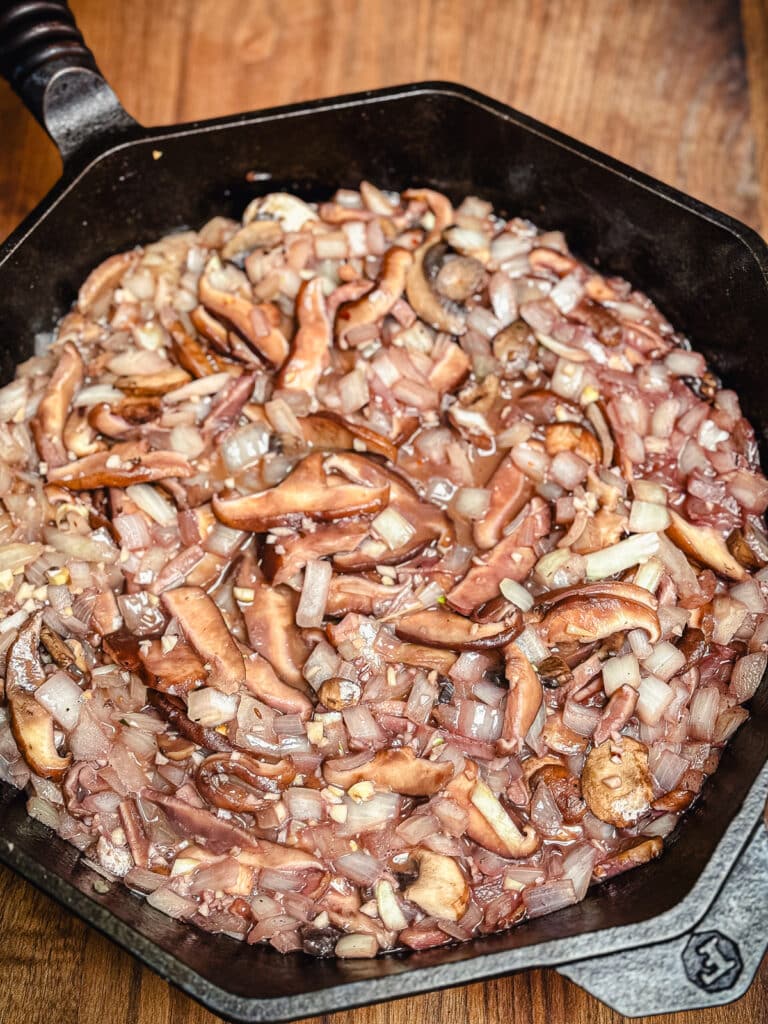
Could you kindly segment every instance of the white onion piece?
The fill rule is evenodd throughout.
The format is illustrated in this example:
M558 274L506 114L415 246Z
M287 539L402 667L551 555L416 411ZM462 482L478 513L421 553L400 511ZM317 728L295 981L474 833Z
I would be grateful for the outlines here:
M664 564L655 555L646 562L638 567L633 581L636 586L642 587L651 593L655 593L658 587L665 570Z
M335 863L336 869L356 884L367 887L373 886L383 873L383 866L376 858L360 849L344 855L338 858Z
M719 690L714 686L698 688L691 699L689 707L689 732L695 738L705 740L713 739L720 703L720 697Z
M583 705L573 700L567 700L564 706L562 718L564 725L582 737L591 737L595 730L602 715L602 709L598 707Z
M344 934L336 944L334 952L337 957L342 958L369 959L375 957L378 951L378 944L376 939L373 935L361 933Z
M516 644L534 666L539 665L543 660L549 656L550 652L533 627L527 626L515 640Z
M640 673L638 661L634 654L611 657L604 663L602 673L603 685L606 695L610 696L623 685L629 685L638 690L640 685Z
M649 766L661 792L666 793L674 789L690 766L689 762L671 750L652 747L649 756Z
M634 535L617 543L585 556L586 576L588 580L598 580L617 574L646 561L659 551L659 539L656 533Z
M734 666L730 683L730 690L738 702L742 703L752 698L760 684L768 663L768 655L763 652L757 652L745 656L737 660Z
M166 393L163 401L168 404L179 404L188 400L218 394L233 379L229 373L217 373L196 379Z
M345 821L338 829L338 835L343 836L354 836L361 833L380 830L400 814L401 798L397 793L376 792L370 799L358 802L349 797L345 797L345 805L347 809L347 816Z
M712 638L715 644L727 645L742 626L748 613L747 609L743 604L728 597L722 595L715 597L712 603L714 624Z
M532 888L526 888L523 893L523 900L525 904L530 918L540 917L577 902L577 897L573 883L570 878L557 879Z
M500 591L504 597L522 611L527 612L533 607L534 601L533 597L525 587L510 578L504 578L500 583Z
M649 725L654 725L659 722L668 706L672 702L674 695L672 688L662 680L650 675L641 680L638 700L636 708L636 714L641 721Z
M199 429L191 424L180 423L173 426L169 438L170 448L190 458L194 458L201 454L206 446Z
M301 595L295 616L297 625L303 628L319 628L322 624L326 607L333 570L330 562L323 559L312 559L306 564Z
M686 663L685 655L669 641L662 641L654 647L652 653L643 660L643 666L651 674L666 682L683 669Z
M588 844L580 844L573 848L566 856L563 862L563 878L568 879L572 882L577 902L582 900L586 894L592 877L592 873L598 857L598 852L594 847Z
M153 521L162 526L170 526L175 524L177 520L177 511L158 491L155 487L149 484L137 484L126 487L126 494L136 505L143 512L150 517Z
M668 509L664 505L653 502L635 499L631 504L629 520L629 530L633 533L655 533L667 529L671 521Z
M665 357L664 362L669 372L675 377L701 377L706 371L706 363L703 356L699 353L676 348Z
M588 463L573 452L563 451L556 454L552 460L549 471L554 482L567 490L572 490L581 484L586 479L589 469Z
M230 721L236 716L238 696L225 694L212 687L203 687L188 694L187 715L192 721L204 726L216 726Z
M167 887L157 889L146 896L147 903L168 916L179 919L185 919L194 916L198 909L198 902L186 899Z
M484 488L460 487L455 494L453 501L453 510L459 516L468 520L478 520L483 518L487 512L490 505L490 491Z
M414 527L395 509L390 506L377 515L371 522L371 527L387 545L393 551L407 544L416 532Z
M123 402L125 395L120 391L108 385L101 385L97 384L81 389L73 400L73 406L77 408L82 407L89 408L102 403L107 404Z
M75 681L65 671L57 671L35 690L34 696L37 701L50 712L56 722L67 731L74 729L79 722L83 700L83 693Z
M59 829L60 821L60 817L59 813L53 805L46 800L36 796L29 798L26 805L27 813L33 818L55 831Z
M285 792L283 798L286 808L293 819L301 821L319 821L323 816L323 802L318 790L302 787L290 787Z

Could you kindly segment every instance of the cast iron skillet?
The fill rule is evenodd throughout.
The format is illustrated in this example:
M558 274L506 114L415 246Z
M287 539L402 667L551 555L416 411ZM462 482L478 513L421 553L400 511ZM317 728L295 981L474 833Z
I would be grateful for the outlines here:
M367 178L388 189L427 184L459 199L470 192L485 197L502 211L531 218L544 228L563 228L579 255L642 286L738 393L766 451L768 411L764 401L768 356L762 337L768 318L768 248L747 227L476 92L447 83L424 83L175 127L144 130L125 112L97 69L63 0L6 2L0 17L0 68L58 145L65 166L61 181L0 249L0 371L4 382L73 301L79 283L102 258L184 225L198 226L215 213L238 216L253 195L286 187L314 200ZM768 784L768 686L765 681L752 703L752 717L736 736L698 802L660 860L592 890L585 902L493 937L419 954L393 954L371 961L322 961L239 944L168 919L116 884L104 895L93 890L94 876L73 848L25 815L24 797L7 787L0 793L0 859L218 1014L247 1022L292 1019L462 983L538 965L552 965L624 1013L634 1015L728 1002L746 989L764 952L768 930L768 836L758 823Z

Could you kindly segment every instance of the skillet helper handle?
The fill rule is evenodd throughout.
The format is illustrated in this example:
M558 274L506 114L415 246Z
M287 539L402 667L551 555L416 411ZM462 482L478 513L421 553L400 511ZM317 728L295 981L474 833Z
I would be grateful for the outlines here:
M667 941L561 966L557 971L627 1018L707 1008L729 1003L746 993L768 948L768 804L739 857L708 910L697 924L682 936Z
M101 74L92 53L85 43L65 0L5 0L0 6L0 71L56 144L66 167L76 157L95 153L107 143L133 134L140 128L125 110Z

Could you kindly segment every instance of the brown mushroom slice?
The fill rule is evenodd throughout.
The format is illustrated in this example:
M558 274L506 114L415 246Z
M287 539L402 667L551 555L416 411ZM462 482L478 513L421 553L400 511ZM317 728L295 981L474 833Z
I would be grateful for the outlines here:
M496 742L497 752L502 756L511 754L522 747L524 739L535 720L543 701L543 690L541 682L532 664L522 650L516 644L510 643L505 652L505 673L509 686L500 738Z
M295 617L298 599L294 592L285 587L275 587L259 581L252 581L247 584L254 592L253 600L242 610L251 647L270 663L280 681L307 694L309 688L302 674L302 668L309 654L309 648L295 622Z
M361 781L370 781L378 788L413 797L427 797L438 793L454 772L452 762L436 762L418 757L410 747L379 750L371 760L353 769L339 767L337 761L332 759L325 762L322 769L325 783L347 789Z
M40 642L55 663L69 673L77 678L89 671L81 655L76 654L63 639L43 622L40 629Z
M582 820L586 812L586 803L582 796L580 780L563 765L548 764L538 768L530 774L529 778L532 789L540 782L544 782L552 795L566 825L576 824Z
M638 701L639 693L632 685L624 684L612 693L605 708L592 738L594 744L598 745L606 740L613 734L618 734L627 724L634 713Z
M469 357L460 346L453 342L450 342L444 346L442 351L429 370L427 377L429 386L441 394L445 394L454 390L469 374L471 367L471 361Z
M356 447L355 442L361 442L367 450L383 456L395 463L399 449L390 440L367 426L333 412L324 411L301 418L299 422L305 442L313 448L328 450L352 450Z
M408 271L406 283L406 294L409 303L419 317L433 328L455 335L463 334L466 328L466 318L464 313L456 308L452 309L433 289L426 275L424 263L435 245L444 245L439 242L427 241L415 251L413 261Z
M442 675L447 675L457 659L457 654L453 651L407 642L387 646L387 659L393 664L402 664L424 669L428 671L433 669Z
M532 826L528 825L521 831L514 823L490 789L479 777L478 767L474 761L466 760L464 767L445 788L445 794L455 800L468 814L467 836L475 843L503 858L517 858L530 856L541 846L541 838Z
M41 615L37 614L28 620L9 650L6 667L5 691L9 709L11 730L15 741L26 763L35 774L44 778L60 780L70 766L72 760L71 753L62 757L56 748L54 736L54 723L51 713L36 700L30 687L37 688L45 679L39 653Z
M539 628L545 643L551 645L576 641L582 644L605 639L618 632L640 628L648 632L650 643L656 643L662 636L658 617L655 611L638 602L610 596L595 596L590 597L571 597L559 603L548 612L542 621Z
M385 507L389 498L389 484L371 487L349 482L345 477L323 471L323 453L317 452L306 457L281 483L270 489L253 495L230 498L213 497L213 509L218 518L227 525L239 529L262 533L271 527L291 525L307 517L326 521L378 513Z
M399 587L362 576L336 573L331 579L326 606L326 616L341 617L350 613L354 613L370 616L386 614L392 604L397 604L409 585Z
M418 849L412 853L412 859L418 864L419 870L418 880L407 887L405 894L407 899L414 903L425 913L433 917L448 921L459 921L467 911L471 895L468 882L457 862L453 858L424 849Z
M296 769L285 760L271 761L259 760L252 756L238 751L231 753L216 753L204 759L196 769L195 780L197 788L205 800L217 808L237 812L255 812L264 806L266 794L282 793L296 776Z
M146 374L123 375L115 380L115 387L127 394L138 397L150 397L161 396L170 391L183 385L191 380L191 375L179 366Z
M270 707L284 714L294 714L305 720L310 717L313 707L312 701L303 693L281 680L270 663L256 651L244 655L245 669L245 686L255 697Z
M379 277L373 289L364 296L339 308L336 313L334 331L337 344L346 338L349 331L359 326L375 323L381 320L402 296L408 272L413 260L413 255L408 250L393 245L383 256Z
M542 246L531 249L528 258L530 266L535 269L547 269L562 277L578 267L578 263L573 256L563 254L557 250Z
M613 854L595 866L592 877L600 882L613 877L625 871L649 862L659 856L663 849L663 841L661 837L654 836L618 853Z
M253 220L237 230L221 249L221 256L227 260L234 260L256 249L270 249L280 245L283 239L283 230L278 222L271 220Z
M666 531L667 535L687 556L712 569L720 575L733 580L742 581L748 578L748 572L731 553L719 532L712 527L691 524L671 508L670 511L671 524Z
M170 650L164 652L161 640L152 640L148 648L139 647L139 658L144 669L143 676L148 686L160 691L178 696L182 696L191 690L205 685L208 674L203 663L188 643L179 639Z
M658 601L654 594L642 587L621 581L613 581L607 580L590 583L581 583L542 593L536 598L536 607L548 609L571 597L590 598L610 597L642 604L654 611L658 608Z
M577 423L565 421L549 424L545 430L545 445L547 453L552 456L565 451L572 452L591 465L600 465L602 460L602 451L598 440L587 428Z
M353 552L370 531L366 521L348 521L340 520L335 523L318 526L315 531L307 534L282 537L276 543L264 545L262 552L262 568L266 577L275 585L287 582L304 568L307 561L342 552Z
M176 697L162 693L150 688L147 693L147 700L149 704L156 708L165 720L184 737L203 749L213 751L228 752L233 750L233 744L223 735L215 729L198 724L189 719L183 701Z
M137 443L124 446L115 446L110 450L102 451L65 464L50 471L48 477L50 482L61 484L71 490L94 490L101 487L123 488L131 484L152 482L174 478L185 478L192 475L193 470L186 458L175 451L148 451L146 443Z
M490 492L490 500L487 512L481 519L475 522L473 529L473 538L477 546L484 550L492 548L501 540L503 528L520 512L530 498L533 489L529 480L514 463L510 455L506 455L485 486Z
M193 586L184 586L165 592L161 599L169 614L176 617L187 640L210 668L207 684L227 694L235 693L245 682L245 670L243 658L227 628L220 610L204 590Z
M533 521L534 540L544 536L549 532L549 510L547 504L538 496L531 500L527 513L518 528L500 540L498 544L476 560L463 579L447 595L448 604L461 613L467 615L499 595L499 588L502 580L508 578L520 583L524 581L536 562L537 557L531 543L521 544L519 538L529 534L529 520Z
M303 283L296 298L296 313L298 328L293 338L289 357L281 369L276 382L279 388L303 390L312 395L319 380L329 363L332 344L332 329L323 289L323 278L315 277Z
M619 828L630 827L649 811L653 795L652 779L648 761L648 750L645 744L623 735L619 741L608 740L593 748L587 756L582 773L582 791L590 811L598 818Z
M80 312L86 315L90 314L97 315L107 310L100 308L105 305L105 300L118 284L124 275L139 260L141 253L136 250L113 255L104 261L91 272L79 289L77 306Z
M198 340L188 333L180 322L176 321L170 325L169 329L172 340L172 349L174 357L180 366L194 378L202 378L221 371L225 366L216 354L200 344Z
M74 409L68 416L65 422L62 436L64 448L70 453L79 458L105 450L107 446L106 442L97 438L96 432L89 422L89 410L82 407Z
M450 300L457 302L463 302L480 289L485 277L484 263L470 255L460 255L444 262L437 273L435 280L435 290L441 295ZM447 241L451 243L450 230L445 236ZM486 246L485 253L485 262L488 258L488 251Z
M49 469L67 464L67 457L63 435L72 400L82 384L84 377L84 365L78 350L70 340L62 346L59 360L50 378L37 409L29 424L40 458L47 463Z
M441 608L419 610L408 613L397 619L394 624L396 634L402 640L433 647L463 651L481 651L497 649L510 643L522 631L522 620L519 612L499 622L480 623Z
M217 257L213 257L209 263L199 281L198 292L201 303L214 315L222 318L233 326L258 353L275 368L282 366L288 355L288 343L281 331L275 326L268 323L266 332L264 328L264 316L257 304L239 294L222 290L216 287L211 280L211 272L221 268Z

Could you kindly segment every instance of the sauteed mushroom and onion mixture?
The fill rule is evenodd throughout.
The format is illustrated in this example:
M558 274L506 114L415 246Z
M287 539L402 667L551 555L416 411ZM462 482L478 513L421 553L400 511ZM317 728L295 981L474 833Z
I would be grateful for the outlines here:
M423 949L505 928L582 900L591 884L653 859L712 771L764 674L768 647L768 486L739 403L647 298L624 280L604 276L572 256L561 233L500 216L474 196L457 206L428 188L390 194L366 182L319 205L279 192L253 200L240 223L222 217L106 260L89 275L46 352L27 361L0 394L0 671L0 778L28 792L28 812L76 846L99 873L144 894L153 907L206 929L289 952L359 957L398 947Z

